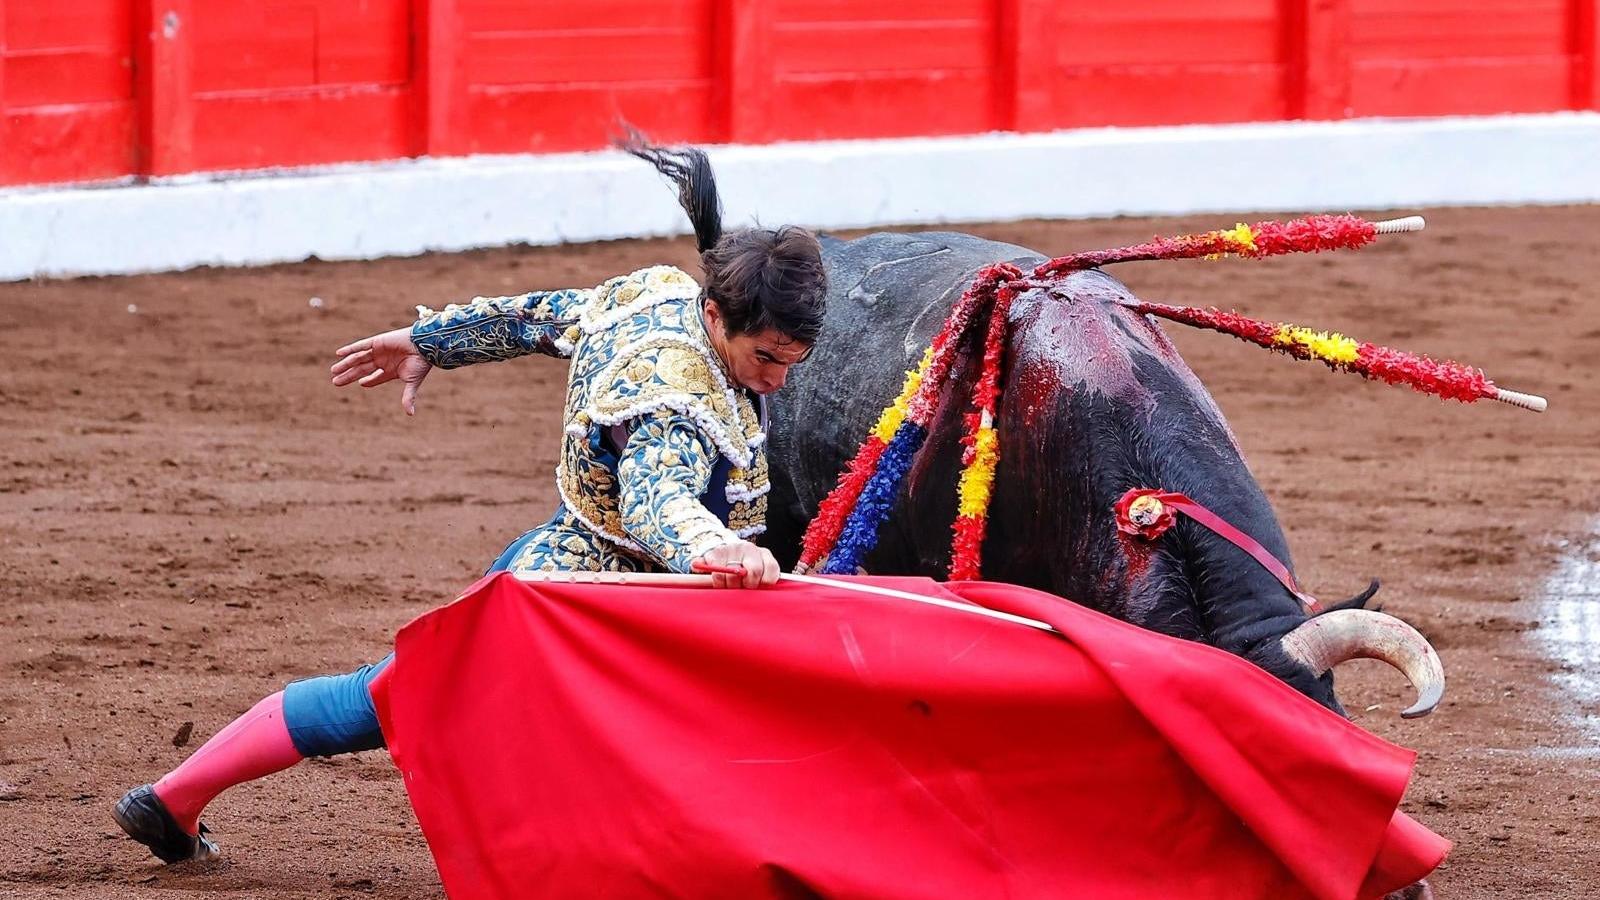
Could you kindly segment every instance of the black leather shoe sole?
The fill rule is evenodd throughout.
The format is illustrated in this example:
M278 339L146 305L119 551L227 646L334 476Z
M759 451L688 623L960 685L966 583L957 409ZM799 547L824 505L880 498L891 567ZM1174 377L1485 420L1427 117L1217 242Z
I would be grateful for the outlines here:
M144 785L130 791L121 798L113 810L113 816L121 828L132 838L145 846L157 857L167 863L209 859L218 854L218 847L206 837L207 830L203 823L199 827L199 836L191 836L184 832L155 794L151 785Z

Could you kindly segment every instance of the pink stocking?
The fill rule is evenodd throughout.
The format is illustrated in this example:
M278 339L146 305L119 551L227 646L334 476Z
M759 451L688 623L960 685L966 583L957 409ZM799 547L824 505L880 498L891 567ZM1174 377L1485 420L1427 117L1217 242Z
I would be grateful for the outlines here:
M155 794L187 834L196 834L201 811L215 797L229 787L288 768L303 759L292 742L283 717L283 693L279 691L265 698L214 736L174 770L155 783Z

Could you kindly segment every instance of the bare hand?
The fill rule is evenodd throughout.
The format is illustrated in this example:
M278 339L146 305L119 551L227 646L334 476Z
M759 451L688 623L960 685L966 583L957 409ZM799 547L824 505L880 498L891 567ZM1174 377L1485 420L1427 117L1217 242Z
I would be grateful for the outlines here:
M743 576L713 573L713 586L721 588L753 588L769 586L777 582L781 570L770 551L747 541L740 541L714 548L701 556L697 561L717 566L743 568Z
M432 368L412 342L409 328L401 328L359 340L335 351L340 358L330 369L334 386L343 386L358 381L362 387L370 388L398 378L404 386L401 398L402 408L408 416L415 416L415 401L421 383Z

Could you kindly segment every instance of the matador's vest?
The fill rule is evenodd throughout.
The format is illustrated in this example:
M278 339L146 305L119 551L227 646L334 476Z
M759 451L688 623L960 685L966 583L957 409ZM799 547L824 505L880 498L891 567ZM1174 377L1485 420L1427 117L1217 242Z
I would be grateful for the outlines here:
M597 534L632 551L643 552L622 527L618 487L604 440L607 430L658 410L670 409L694 421L728 464L726 479L714 478L708 488L725 496L704 498L713 509L727 502L727 527L742 538L764 532L769 486L764 434L756 408L745 391L735 391L709 343L700 309L701 288L689 275L673 267L656 266L612 279L599 286L577 322L562 336L561 349L572 348L564 418L565 432L557 474L558 489L567 508Z

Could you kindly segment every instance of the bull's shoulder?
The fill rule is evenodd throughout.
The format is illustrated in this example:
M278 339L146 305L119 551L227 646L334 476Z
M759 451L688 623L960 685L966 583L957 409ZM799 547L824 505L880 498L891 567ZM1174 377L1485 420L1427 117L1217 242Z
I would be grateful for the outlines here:
M964 288L978 269L996 262L1011 261L1030 266L1043 258L1024 248L954 232L882 233L871 234L848 241L830 241L824 245L823 257L829 275L831 307L854 308L888 306L905 310L909 306L921 306Z
M826 239L823 244L823 255L833 281L857 283L864 277L895 269L933 276L955 276L998 261L1042 261L1044 257L1029 249L958 232L876 232L850 240Z
M825 344L839 343L835 351L819 345L819 356L830 352L849 353L841 362L864 355L889 355L897 372L902 352L916 357L981 267L1008 260L1029 268L1044 258L1025 248L955 232L879 232L848 240L825 241L822 254L830 275Z

